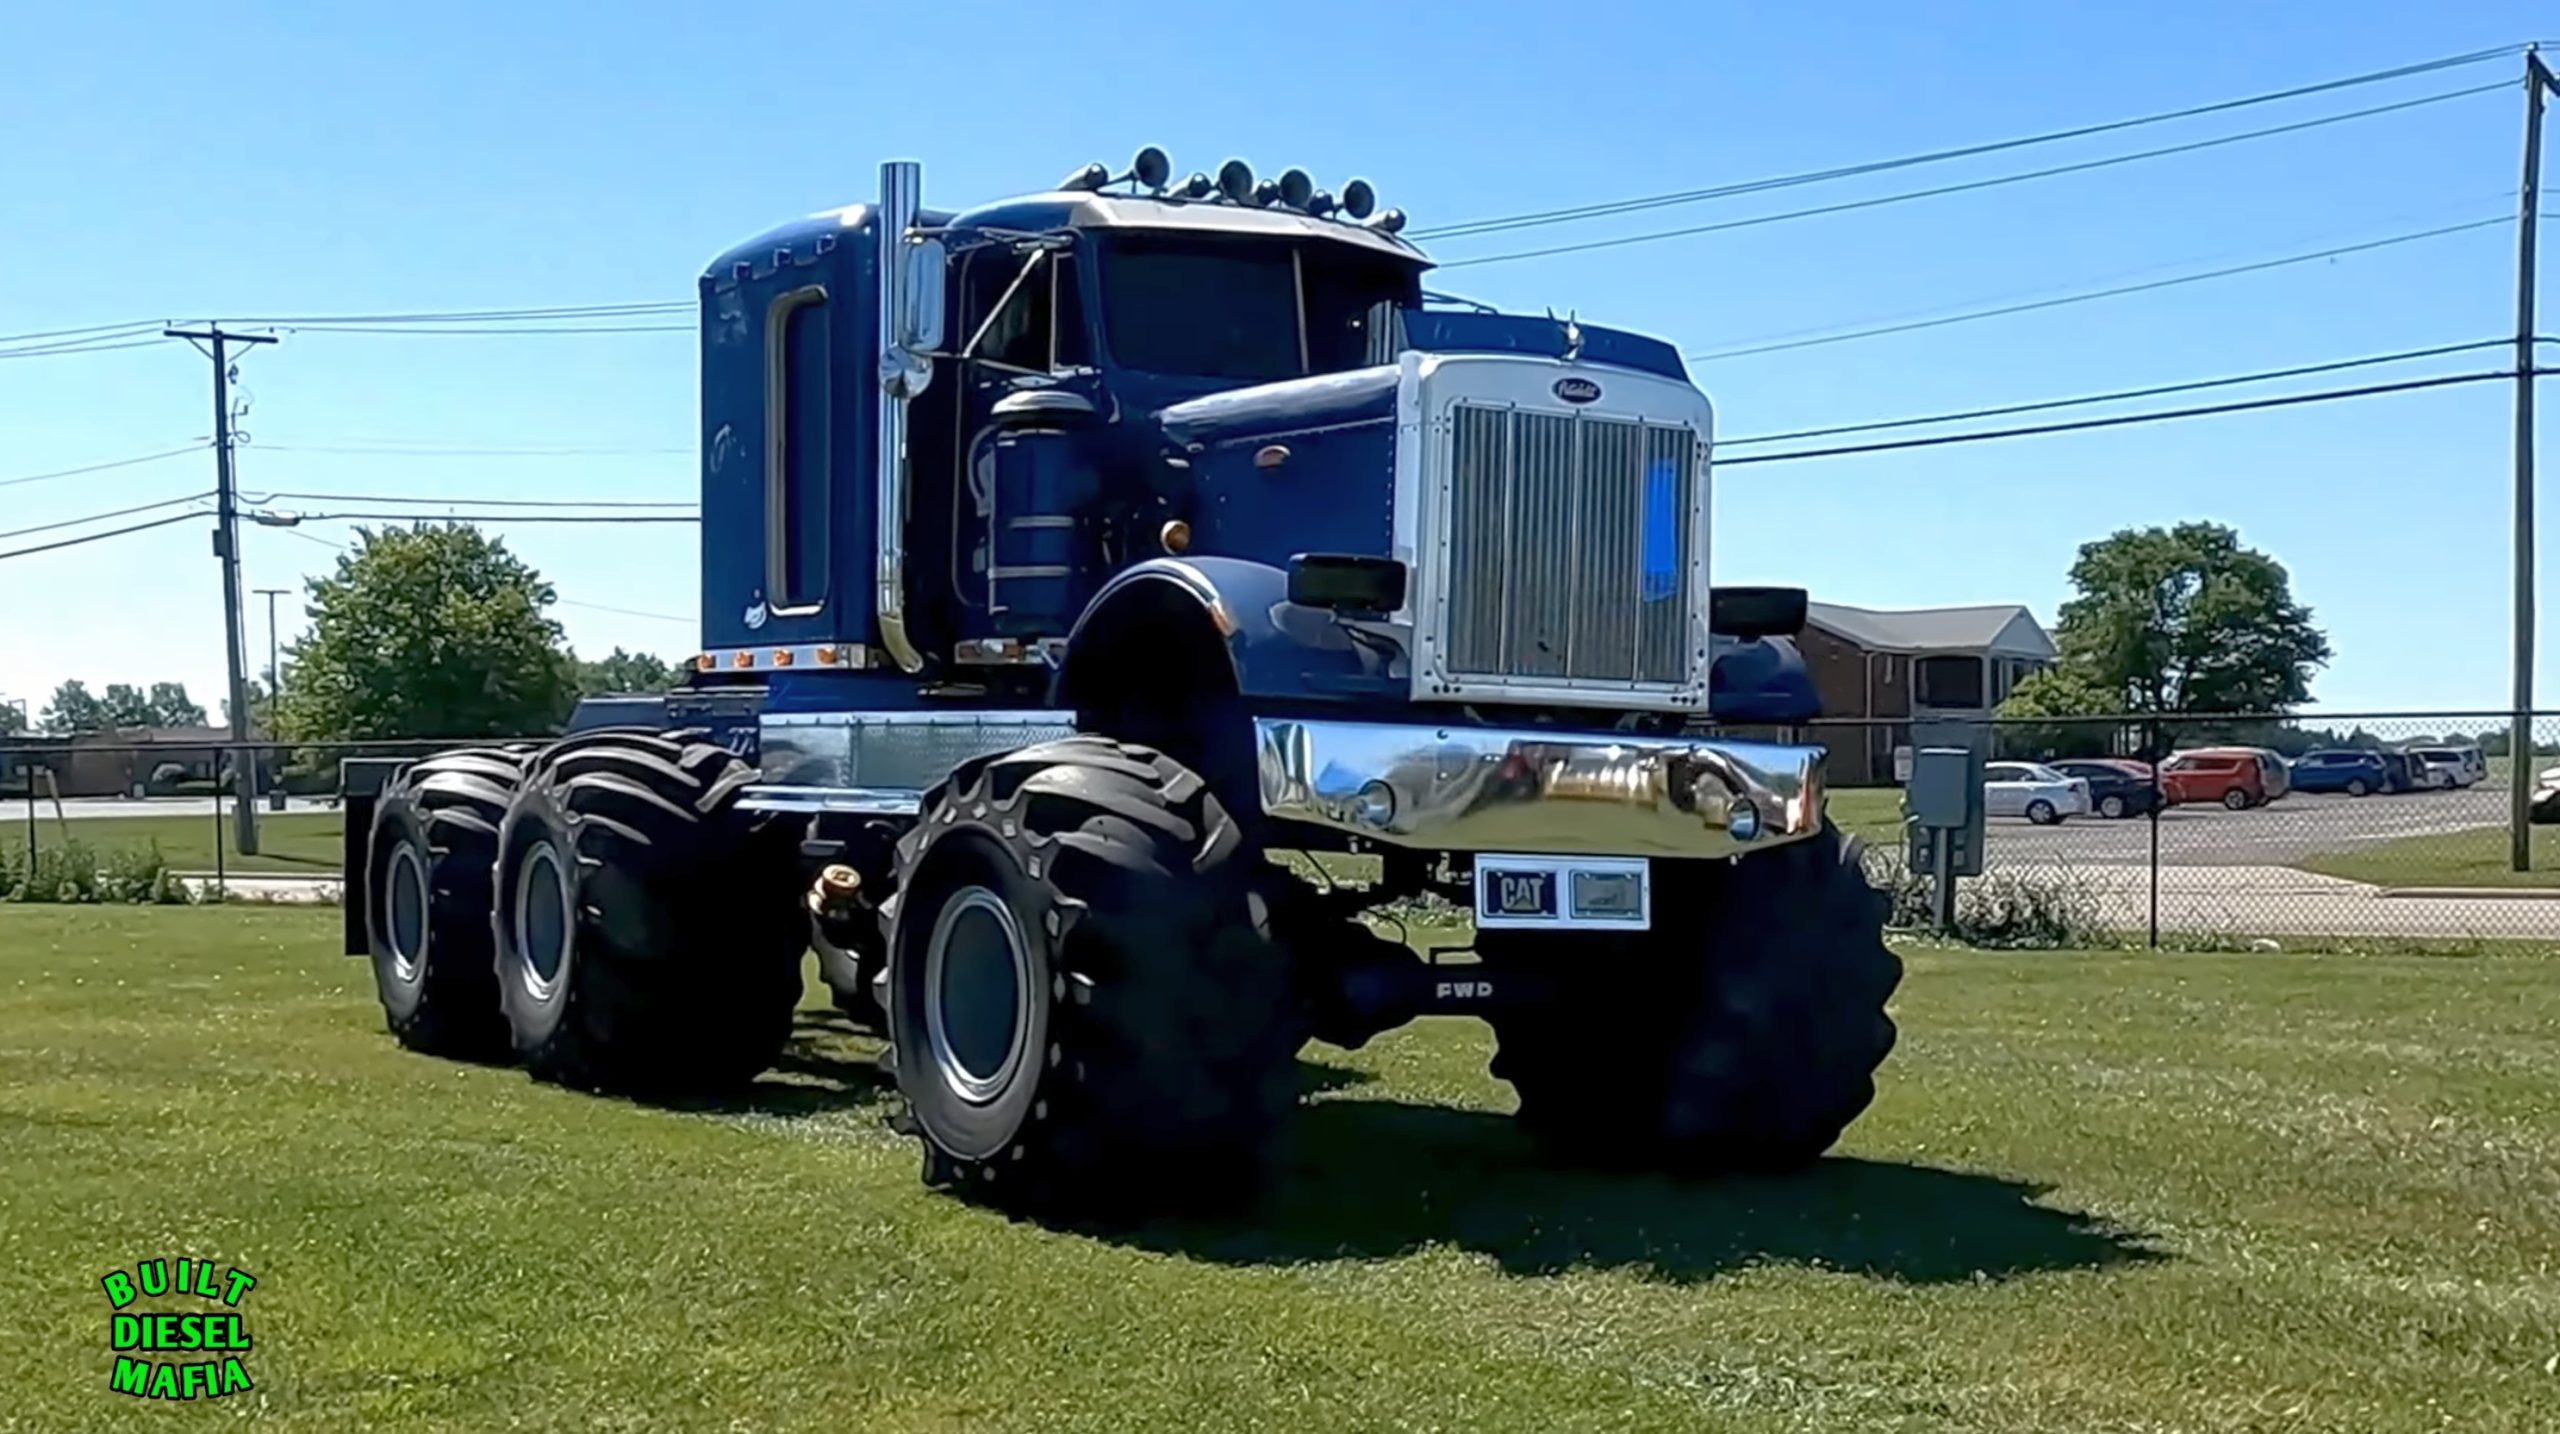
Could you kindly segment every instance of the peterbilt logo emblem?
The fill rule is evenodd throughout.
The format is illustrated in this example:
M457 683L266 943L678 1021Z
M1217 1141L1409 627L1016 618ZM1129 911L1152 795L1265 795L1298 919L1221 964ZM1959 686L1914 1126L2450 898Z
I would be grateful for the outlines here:
M1558 380L1553 386L1553 393L1564 402L1575 404L1588 404L1600 398L1602 389L1594 380L1581 377L1567 377Z

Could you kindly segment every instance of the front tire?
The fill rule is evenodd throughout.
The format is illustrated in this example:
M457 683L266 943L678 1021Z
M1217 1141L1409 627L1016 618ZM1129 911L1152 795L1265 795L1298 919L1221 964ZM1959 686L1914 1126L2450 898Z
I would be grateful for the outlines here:
M2061 819L2057 808L2049 801L2039 799L2030 803L2025 811L2025 816L2031 824L2039 826L2056 825Z
M678 734L597 732L566 739L537 758L500 831L494 928L499 995L514 1047L537 1077L570 1087L657 1096L718 1092L744 1083L772 1064L785 1043L801 989L808 916L797 901L797 830L777 817L740 811L736 799L756 770L720 746Z
M2360 798L2369 794L2370 788L2362 779L2352 779L2345 788L2347 794L2353 797Z
M1653 930L1622 934L1484 932L1477 951L1491 970L1532 966L1560 980L1554 1003L1494 1011L1494 1075L1514 1085L1522 1124L1551 1149L1584 1162L1691 1172L1785 1170L1817 1159L1873 1101L1875 1072L1897 1040L1886 1005L1901 977L1901 963L1881 940L1887 902L1864 877L1856 844L1828 827L1816 837L1734 863L1695 863L1655 870Z
M2252 805L2252 800L2247 790L2235 787L2226 791L2222 799L2222 804L2229 810L2235 812L2244 811Z
M917 826L900 842L889 938L890 1060L923 1152L925 1181L1004 1206L1123 1216L1234 1201L1252 1194L1266 1176L1295 1092L1292 1060L1303 1031L1284 956L1269 940L1248 880L1258 855L1199 775L1154 749L1084 735L963 764L925 796Z
M366 854L368 944L387 1027L404 1048L472 1060L502 1056L508 1047L497 992L489 919L499 826L523 778L523 754L494 748L471 748L435 754L402 771L379 798Z
M2128 805L2121 795L2110 794L2099 799L2097 807L2098 815L2111 820L2124 818L2128 813Z

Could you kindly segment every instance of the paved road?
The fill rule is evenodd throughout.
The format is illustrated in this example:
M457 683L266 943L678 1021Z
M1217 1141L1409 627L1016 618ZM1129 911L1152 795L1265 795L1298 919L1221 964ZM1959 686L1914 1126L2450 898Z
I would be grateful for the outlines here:
M2440 940L2527 940L2560 944L2560 900L2550 896L2438 897L2386 895L2381 888L2272 866L2163 866L2160 873L2159 918L2163 932ZM2097 889L2107 925L2137 933L2147 928L2151 901L2149 873L2140 867L2095 864L2083 873Z
M2216 806L2176 806L2158 820L2160 857L2164 865L2281 865L2317 854L2343 851L2374 842L2504 825L2508 812L2506 788L2483 784L2467 790L2433 791L2355 798L2339 795L2291 794L2265 807L2235 813ZM1991 860L2062 861L2078 864L2146 864L2150 858L2150 821L2143 819L2112 821L2089 816L2039 828L2015 819L1992 819L1986 830L1986 854Z
M152 797L138 800L112 797L65 798L61 804L62 815L70 820L134 817L212 817L216 808L214 797ZM325 798L289 797L286 810L290 812L335 811ZM13 817L23 819L25 804L23 797L0 802L0 827ZM51 800L39 796L37 806L40 816L50 820L54 807ZM221 803L227 813L233 805L226 797ZM259 811L267 811L262 801Z

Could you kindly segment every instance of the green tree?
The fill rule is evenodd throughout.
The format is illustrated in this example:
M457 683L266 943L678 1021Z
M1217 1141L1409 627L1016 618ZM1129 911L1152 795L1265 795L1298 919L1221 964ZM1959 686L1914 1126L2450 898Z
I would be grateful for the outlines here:
M588 697L617 694L654 694L666 692L676 685L679 674L671 665L651 654L628 652L618 646L606 657L595 662L572 657L573 677L578 697Z
M105 689L100 699L106 713L108 724L115 729L143 728L153 724L153 711L148 697L143 690L130 684L110 683Z
M2056 640L2076 698L2102 692L2117 710L2143 714L2178 715L2286 711L2308 699L2310 677L2332 655L2328 642L2291 591L2285 568L2269 556L2241 545L2233 528L2199 521L2170 528L2128 529L2082 546L2069 577L2079 595L2062 606Z
M419 524L408 529L358 530L359 548L339 560L334 574L308 582L310 630L292 644L276 716L284 736L305 741L516 735L552 728L575 700L559 624L545 614L555 592L500 541L467 524Z
M2116 714L2123 709L2114 694L2064 666L2035 671L2019 681L1995 712L2002 721L2000 752L2004 755L2030 755L2047 758L2108 756L2116 730L2113 724L2093 721L2056 721L2051 719L2087 718Z
M209 724L206 709L191 699L182 683L160 682L150 686L146 701L150 725L163 727L202 726Z
M16 735L26 729L25 706L14 700L0 701L0 736Z
M83 682L75 679L64 682L56 690L40 715L39 724L44 732L55 734L87 733L108 730L113 724L106 704L88 690Z

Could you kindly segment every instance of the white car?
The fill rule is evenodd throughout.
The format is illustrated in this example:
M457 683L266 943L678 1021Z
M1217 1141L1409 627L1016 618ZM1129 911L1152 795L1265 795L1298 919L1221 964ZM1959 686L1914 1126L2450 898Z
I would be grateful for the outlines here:
M2071 778L2041 764L2024 762L1991 762L1984 766L1985 813L1990 816L2022 816L2037 826L2056 824L2071 816L2084 815L2089 811L2089 788L2084 780Z
M2414 748L2408 752L2418 787L2430 789L2450 789L2467 788L2485 776L2485 761L2477 769L2461 748Z

